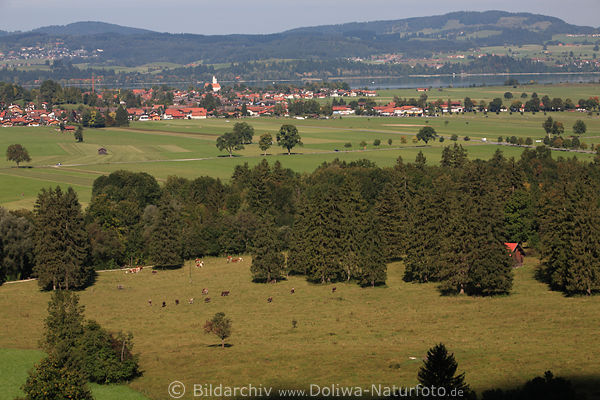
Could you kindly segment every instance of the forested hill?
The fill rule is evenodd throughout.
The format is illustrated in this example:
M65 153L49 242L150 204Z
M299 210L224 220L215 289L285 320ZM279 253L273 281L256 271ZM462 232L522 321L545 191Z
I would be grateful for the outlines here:
M367 57L378 54L401 53L407 57L427 57L437 52L460 51L488 46L504 45L545 44L553 40L553 35L564 33L585 34L600 32L598 29L571 25L557 18L531 14L518 14L496 11L482 12L460 12L437 16L398 20L348 24L297 29L280 33L263 35L226 35L210 36L206 35L161 33L97 22L84 22L67 25L41 28L28 32L10 33L0 36L0 53L35 46L44 46L61 40L69 50L84 49L91 52L102 48L102 53L81 62L103 65L137 66L154 62L171 62L181 64L201 62L206 63L236 63L267 59L326 60L357 57Z
M396 20L364 22L360 23L356 22L336 25L327 25L294 29L287 32L317 33L349 35L360 32L375 35L422 34L426 36L430 33L453 32L467 34L483 30L525 30L549 35L565 33L583 34L597 32L596 28L578 26L569 24L559 18L528 13L511 13L503 11L487 11L483 12L454 12L443 15L424 17L418 17Z
M141 34L152 33L152 31L143 29L127 27L108 23L93 21L88 21L84 22L78 22L65 25L55 25L43 27L32 30L32 32L53 35L90 35L111 33L125 35Z

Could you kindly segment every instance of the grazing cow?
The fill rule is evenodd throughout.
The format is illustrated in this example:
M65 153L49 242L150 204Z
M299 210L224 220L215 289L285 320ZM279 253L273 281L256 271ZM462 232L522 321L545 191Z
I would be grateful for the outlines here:
M270 303L274 300L273 299L272 297L268 297L267 302Z
M195 260L195 266L198 268L202 268L204 266L204 262L201 259L197 258Z
M175 301L175 305L179 305L179 301L177 298Z
M293 294L295 293L295 288L291 288L291 289L290 293Z
M118 285L117 288L118 290L122 290L124 287L122 285Z
M208 295L208 290L207 288L203 288L202 291L202 295Z
M166 302L164 301L163 300L162 305L163 308L166 307Z
M228 256L227 259L227 263L231 263L242 262L243 260L243 258L241 257L237 257L235 258L231 256Z
M211 299L210 297L206 297L204 300L205 303L209 303Z
M230 291L222 291L221 294L221 296L228 296L230 293Z
M133 268L128 268L130 269L126 270L126 273L130 273L133 274L137 273L141 271L143 267L141 266L140 266Z
M149 306L152 306L152 300L151 299L149 300L148 301Z
M152 270L152 274L156 274L158 272L156 270Z
M275 279L271 279L273 280L269 281L269 283L274 284L278 283L277 282L277 280Z
M188 301L188 304L194 304L194 298L190 298Z
M335 293L337 288L335 287L332 288L332 293Z

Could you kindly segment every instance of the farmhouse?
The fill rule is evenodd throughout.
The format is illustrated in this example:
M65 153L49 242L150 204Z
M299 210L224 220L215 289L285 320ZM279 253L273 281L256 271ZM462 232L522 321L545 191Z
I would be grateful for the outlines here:
M520 244L521 243L504 243L506 247L509 251L510 257L512 258L514 267L518 267L523 265L525 254L524 250Z
M350 115L355 113L355 111L349 106L333 106L332 108L334 116L335 115Z

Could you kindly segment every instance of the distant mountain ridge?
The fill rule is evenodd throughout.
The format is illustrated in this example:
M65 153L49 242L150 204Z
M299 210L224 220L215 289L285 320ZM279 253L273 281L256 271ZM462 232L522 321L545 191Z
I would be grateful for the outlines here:
M504 11L491 10L482 12L456 12L440 15L425 17L414 17L405 19L350 23L299 28L293 29L285 32L298 32L341 33L355 31L369 31L379 35L385 35L403 33L412 33L432 29L438 30L442 32L476 28L517 29L530 30L534 32L540 32L551 31L555 34L560 33L587 33L598 32L596 28L572 25L556 17L527 13L512 13Z
M428 58L433 54L443 52L464 52L470 49L493 46L536 44L545 44L553 40L553 35L566 33L579 34L600 33L599 29L569 24L559 18L526 13L513 13L501 11L456 12L443 15L411 18L389 21L359 22L292 29L281 33L259 35L255 34L215 35L180 34L162 33L100 22L81 22L60 26L43 27L27 32L0 33L0 50L13 50L48 43L60 39L68 49L84 49L92 52L96 49L103 49L102 53L79 62L109 65L136 66L156 62L169 62L181 64L241 63L262 60L290 59L299 60L329 60L360 57L364 58L380 54L400 53L409 58Z
M66 25L55 25L42 27L29 31L35 33L41 33L51 35L85 35L106 34L111 33L123 35L129 35L153 33L153 31L137 28L128 27L114 24L96 21L83 21L68 24Z

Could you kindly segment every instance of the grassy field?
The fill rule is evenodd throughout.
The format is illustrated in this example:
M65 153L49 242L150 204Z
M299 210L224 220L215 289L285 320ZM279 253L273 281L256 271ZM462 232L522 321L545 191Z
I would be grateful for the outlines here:
M71 134L59 133L54 129L42 127L0 129L0 149L5 149L9 144L20 143L27 148L32 158L31 168L15 168L13 163L0 158L0 204L8 208L31 208L40 189L54 185L72 186L77 190L83 203L89 203L93 181L99 176L121 169L148 172L162 182L172 175L190 178L206 175L228 180L236 165L247 162L251 165L258 163L263 157L256 143L259 135L268 132L274 135L282 124L291 123L298 127L304 146L293 149L295 153L289 157L281 147L274 146L269 150L267 158L271 163L278 159L284 166L299 172L310 172L323 162L339 158L348 161L367 158L383 167L393 165L400 155L405 161L413 161L419 151L423 151L430 163L437 163L441 155L441 148L452 143L448 139L443 143L436 142L427 145L412 142L416 134L425 124L432 126L447 139L453 134L457 134L461 144L467 147L471 158L489 158L499 146L481 141L485 138L496 141L499 136L542 138L541 122L547 117L542 114L502 114L455 115L442 117L422 118L348 117L328 120L271 118L249 118L245 120L255 128L255 143L236 153L236 157L230 158L216 148L215 143L217 137L232 128L236 120L217 119L150 122L138 122L127 128L85 129L84 143L76 143ZM564 123L568 135L576 119L583 119L589 128L582 142L600 144L600 117L579 113L564 112L551 114L554 118ZM501 149L507 157L519 157L523 149L503 145ZM97 153L99 146L108 149L108 155L102 156ZM592 154L576 154L579 158L590 159ZM375 139L381 139L381 146L372 146ZM363 140L368 144L365 150L358 145ZM472 139L468 142L461 140L467 135ZM570 156L574 153L561 153L556 155ZM351 143L351 148L345 148L344 143ZM392 139L392 146L388 145L388 139ZM400 143L403 137L407 143Z
M462 100L467 96L478 101L484 100L488 103L495 98L502 98L505 92L512 92L515 99L505 100L505 104L509 104L514 100L528 101L532 93L536 92L540 99L546 94L551 98L559 97L563 99L570 98L576 103L581 98L585 99L600 95L600 84L579 84L569 83L567 84L541 85L537 84L518 85L515 89L513 86L496 86L469 88L443 88L441 91L433 87L431 91L425 92L428 96L429 100L441 99L445 101L449 98L453 100ZM402 98L417 98L422 94L413 89L395 89L378 91L379 96L376 100L383 103L386 103L392 100L394 96L398 96ZM528 97L525 100L520 97L522 93L527 93ZM519 76L516 75L512 78L519 80Z
M36 350L6 349L0 348L0 375L2 378L0 381L0 400L12 400L18 396L24 396L20 388L24 384L27 377L27 373L34 365L37 362L45 356L43 352ZM96 400L144 400L148 399L139 393L124 385L103 385L91 384L90 388Z
M336 294L331 293L331 285L313 285L298 276L277 284L255 284L250 281L250 260L246 256L241 264L227 264L224 259L205 259L206 267L190 271L190 264L179 270L163 271L153 274L146 270L132 276L120 271L100 273L96 284L80 293L88 318L94 319L110 330L134 332L135 351L140 353L144 375L128 386L153 399L164 399L169 382L177 380L187 384L257 385L303 389L312 383L323 385L414 385L421 360L433 344L443 342L453 351L470 384L477 390L495 387L513 387L548 370L571 379L590 394L600 395L600 362L592 350L597 347L597 328L600 323L600 297L565 297L533 279L537 259L527 258L525 266L515 271L514 288L510 296L493 298L441 297L434 284L413 284L402 281L403 265L397 262L389 265L387 287L362 288L352 284L337 284ZM37 349L49 294L39 291L35 281L2 285L0 289L0 348ZM233 334L227 342L232 346L221 350L218 338L202 333L203 322L222 310L233 320ZM35 351L28 360L19 361L21 371L42 355ZM212 301L207 304L202 301L201 288L208 288ZM229 297L218 296L221 290L232 291ZM191 306L186 302L192 296L196 301ZM292 320L297 320L297 328L292 328ZM164 300L168 307L158 306ZM289 294L293 286L297 293Z

